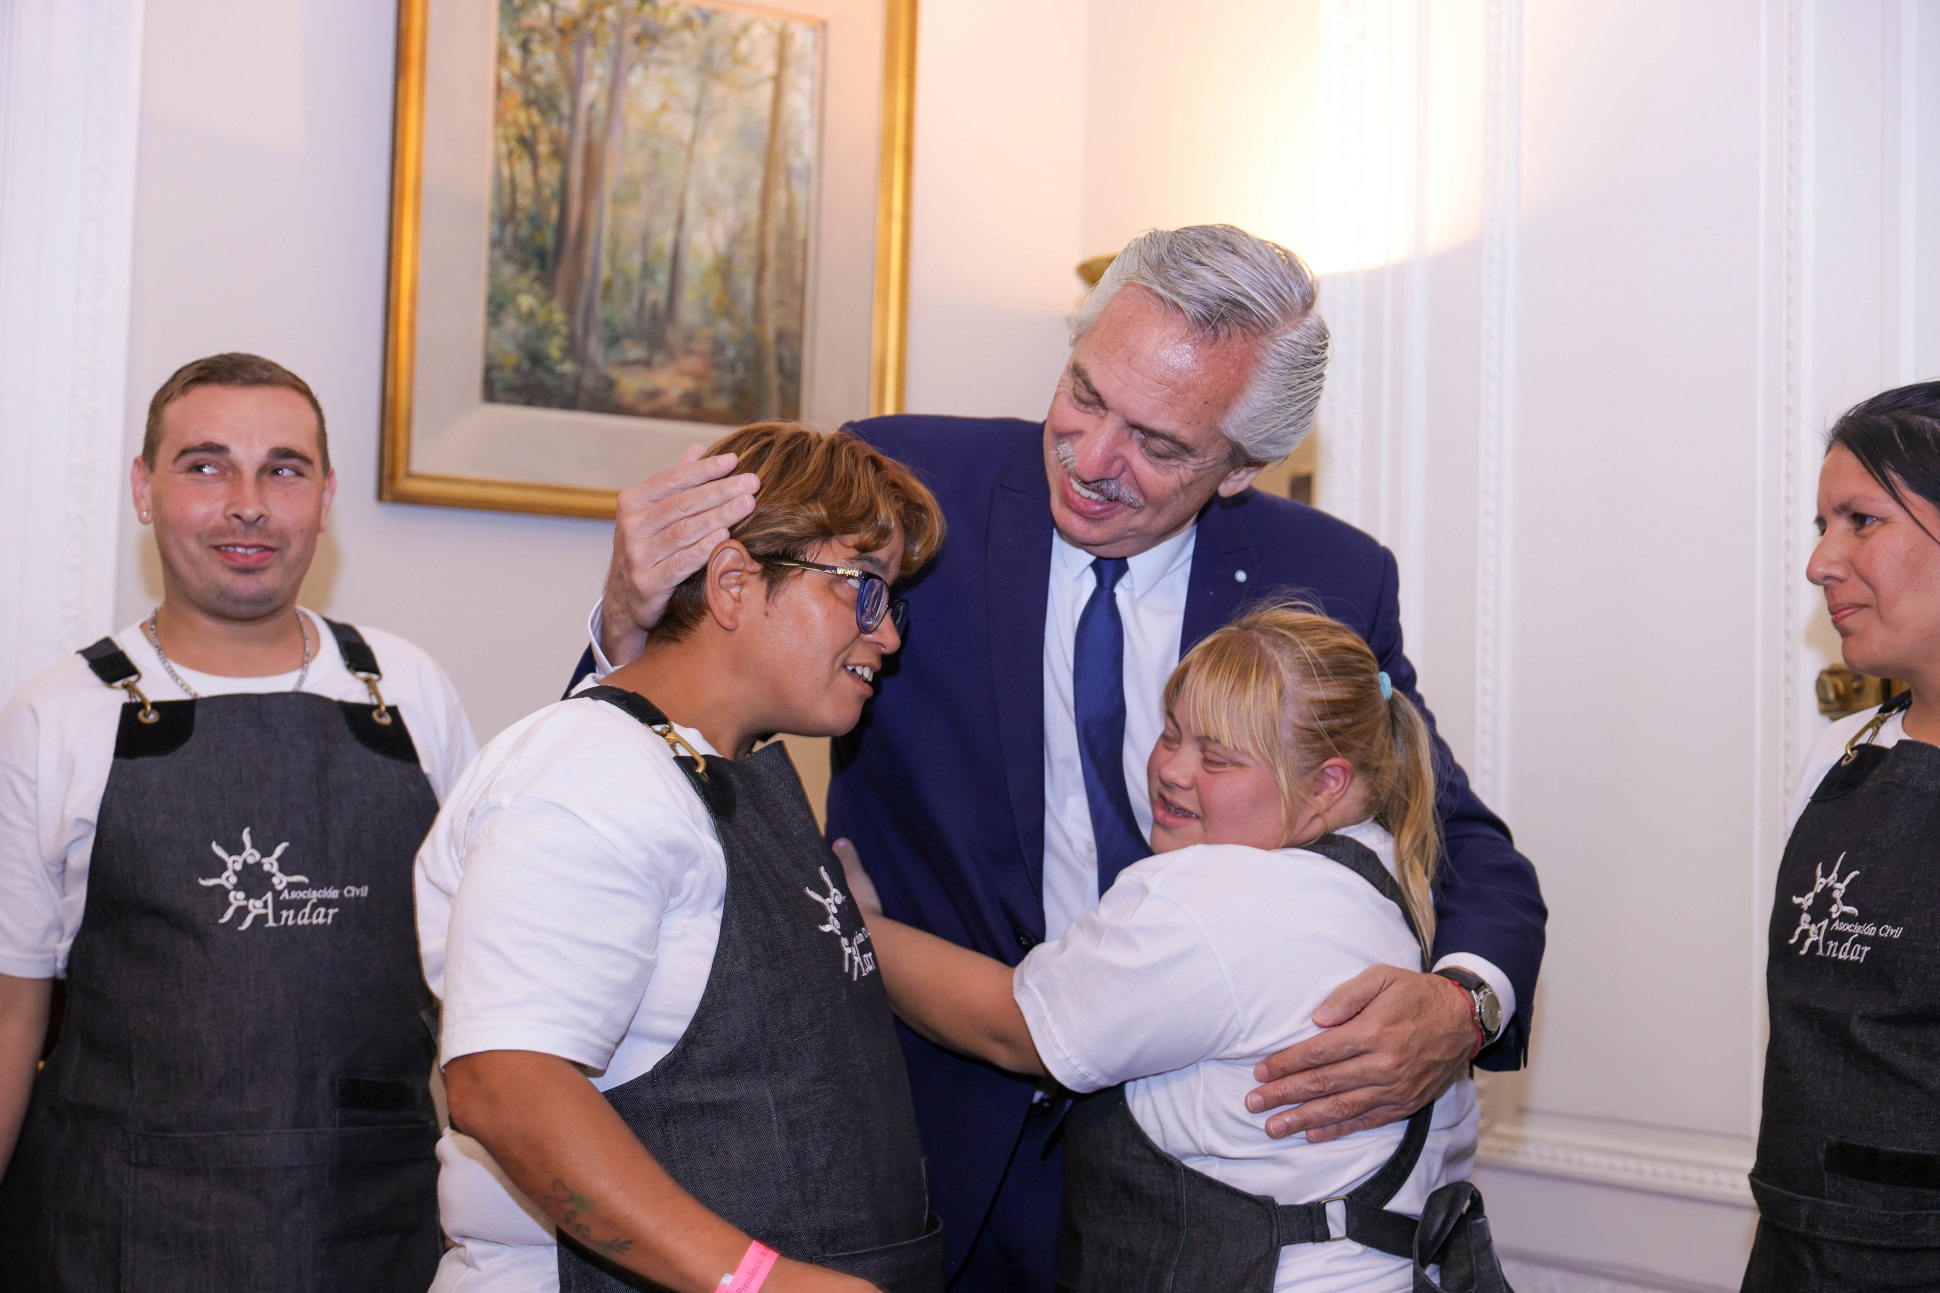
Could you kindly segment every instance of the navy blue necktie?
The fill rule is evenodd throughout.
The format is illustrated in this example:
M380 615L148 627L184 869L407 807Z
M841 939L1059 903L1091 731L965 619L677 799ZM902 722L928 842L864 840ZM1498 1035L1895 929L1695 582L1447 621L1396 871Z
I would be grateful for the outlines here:
M1131 806L1122 759L1126 720L1124 678L1124 631L1113 589L1129 568L1125 558L1097 558L1091 566L1098 583L1080 615L1074 642L1074 702L1082 768L1097 857L1097 881L1100 894L1109 888L1120 871L1151 853Z

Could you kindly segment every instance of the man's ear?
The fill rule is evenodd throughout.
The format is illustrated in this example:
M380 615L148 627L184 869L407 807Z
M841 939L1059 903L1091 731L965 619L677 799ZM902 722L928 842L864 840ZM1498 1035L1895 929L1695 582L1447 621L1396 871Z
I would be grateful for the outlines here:
M138 455L132 460L130 474L131 493L138 517L143 524L148 523L152 515L150 495L151 474L142 458Z
M724 631L734 632L752 608L752 602L765 592L765 571L739 540L729 540L716 548L705 567L703 587L709 615Z
M318 533L326 532L329 515L338 484L338 479L333 467L327 474L323 484L321 509L319 517Z
M1220 497L1232 497L1249 487L1268 464L1253 464L1233 470L1224 477L1217 488L1217 492Z

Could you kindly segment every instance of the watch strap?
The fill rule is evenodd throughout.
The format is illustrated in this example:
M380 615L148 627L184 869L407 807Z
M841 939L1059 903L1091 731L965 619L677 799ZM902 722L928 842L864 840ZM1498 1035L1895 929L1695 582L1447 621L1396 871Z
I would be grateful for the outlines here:
M1496 997L1493 987L1482 977L1467 969L1457 966L1446 966L1432 972L1458 985L1470 994L1474 1021L1480 1039L1479 1051L1498 1040L1505 1028L1507 1022L1498 1015L1497 1026L1493 1032L1487 1026L1484 1008L1484 994L1491 998Z

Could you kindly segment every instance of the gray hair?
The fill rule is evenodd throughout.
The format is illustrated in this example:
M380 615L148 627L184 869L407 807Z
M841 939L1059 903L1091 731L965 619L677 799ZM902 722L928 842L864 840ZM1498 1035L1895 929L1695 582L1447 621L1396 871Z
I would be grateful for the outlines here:
M1067 323L1073 345L1089 331L1118 290L1130 283L1143 288L1183 315L1192 330L1215 340L1244 337L1256 340L1255 371L1221 426L1238 464L1273 463L1291 454L1312 428L1321 393L1329 347L1329 329L1315 308L1319 283L1309 267L1292 251L1227 224L1149 231L1132 240L1118 255Z

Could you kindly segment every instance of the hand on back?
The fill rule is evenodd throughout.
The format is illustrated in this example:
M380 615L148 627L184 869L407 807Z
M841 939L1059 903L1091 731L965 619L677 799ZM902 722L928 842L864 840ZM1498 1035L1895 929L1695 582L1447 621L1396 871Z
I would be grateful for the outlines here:
M1257 1064L1254 1075L1265 1084L1248 1095L1248 1109L1256 1113L1291 1104L1294 1109L1266 1120L1266 1132L1277 1139L1304 1131L1311 1142L1325 1141L1404 1119L1439 1097L1465 1072L1477 1039L1472 1015L1459 988L1438 976L1377 964L1336 989L1313 1018L1324 1031Z

